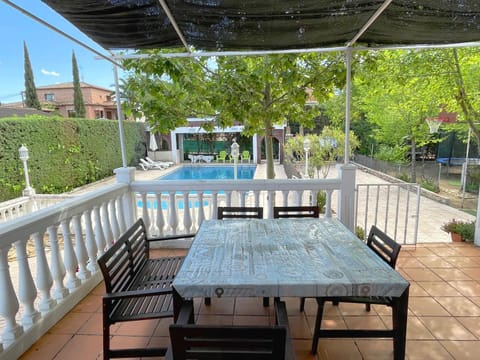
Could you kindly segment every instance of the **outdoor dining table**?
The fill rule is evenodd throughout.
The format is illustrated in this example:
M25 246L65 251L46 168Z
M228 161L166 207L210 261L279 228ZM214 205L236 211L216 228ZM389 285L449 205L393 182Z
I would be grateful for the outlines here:
M386 296L396 298L400 301L400 309L395 326L399 327L396 354L403 359L405 352L405 345L409 283L370 249L336 218L285 218L278 219L205 220L201 225L180 270L173 281L174 295L174 308L178 310L183 299L198 297L309 297L352 296Z

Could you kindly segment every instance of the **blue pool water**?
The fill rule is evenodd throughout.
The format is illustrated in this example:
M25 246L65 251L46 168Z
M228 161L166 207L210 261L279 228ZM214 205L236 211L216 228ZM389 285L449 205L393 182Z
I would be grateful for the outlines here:
M234 166L183 166L177 170L159 178L159 180L217 180L234 179ZM237 168L237 179L253 179L256 168L256 165L239 165Z
M160 180L222 180L234 179L234 166L183 166L175 171L157 179ZM237 168L237 179L253 179L256 168L256 165L239 165ZM147 208L152 208L157 209L158 205L156 200L147 202ZM189 201L189 208L199 208L199 201L195 200L193 201ZM162 209L165 210L169 207L166 201L162 201ZM183 209L184 205L182 200L178 204L178 209ZM138 201L137 206L142 207L142 201ZM204 201L204 206L208 206L208 202Z

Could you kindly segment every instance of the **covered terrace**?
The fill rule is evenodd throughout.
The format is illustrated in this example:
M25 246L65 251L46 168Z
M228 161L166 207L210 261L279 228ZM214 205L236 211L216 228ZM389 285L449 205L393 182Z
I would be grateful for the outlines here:
M121 56L112 50L172 47L185 46L185 51L167 56L235 56L286 53L341 51L345 52L348 81L351 76L351 51L370 49L385 49L478 46L480 38L478 19L480 8L477 2L421 0L349 1L332 0L320 1L219 1L195 2L162 0L122 1L43 0L52 8L105 48L106 52L96 54L117 65ZM146 198L152 196L160 202L165 190L173 200L179 191L187 204L190 191L204 191L207 187L192 183L168 188L157 183L136 181L133 169L128 168L124 157L123 167L116 170L118 182L84 195L67 200L54 206L1 225L0 290L2 297L0 312L5 323L0 358L7 359L18 358L67 314L72 317L92 319L93 328L97 327L100 275L95 260L139 216L143 216L151 227L163 229L166 221L162 211L151 212ZM439 246L437 250L429 246L420 246L413 250L404 249L400 272L413 283L409 330L414 332L413 338L421 341L411 342L410 359L427 357L465 359L478 353L478 307L479 301L478 248ZM354 230L355 168L346 157L337 179L296 181L292 180L251 181L242 185L211 181L207 190L224 191L227 195L224 203L231 204L230 194L237 192L250 192L253 203L258 204L261 192L268 194L266 207L271 210L274 194L278 194L283 204L296 204L303 198L297 195L310 191L313 199L321 188L338 196L338 217L349 229ZM349 340L332 344L334 353L350 348L358 352L350 358L369 358L362 352L363 342L355 343ZM16 252L19 286L14 286L6 256L11 249ZM191 230L206 217L201 209L193 222L189 210L182 213L184 230ZM375 312L375 318L337 319L346 311L331 322L331 326L346 326L359 321L382 321L382 314ZM373 355L391 357L391 352L383 351L383 342L376 341L365 345ZM73 358L65 341L51 355L52 359ZM350 114L350 82L347 81L345 120L345 132L348 140ZM35 244L37 264L31 266L26 254L27 242ZM301 334L296 331L296 354L301 354L309 330ZM290 321L308 330L308 311L305 319L296 318L292 308ZM94 310L89 316L73 310L77 304L90 304ZM96 341L94 331L78 323L70 326L77 331L93 335L90 339ZM89 344L83 336L78 336L82 359ZM38 21L36 17L9 1L1 0ZM449 275L430 268L454 268L453 275ZM168 214L176 232L177 214L172 211ZM136 196L140 196L143 205L137 211ZM65 340L73 336L71 329L61 336ZM45 337L46 342L39 347L46 349L52 338ZM94 299L81 301L93 290ZM44 239L48 240L51 251L45 251ZM62 252L58 245L60 239L65 240ZM257 319L248 317L237 321L251 321ZM27 356L39 354L35 348ZM165 328L160 327L158 335L164 334ZM213 209L219 204L214 196ZM298 194L290 200L290 192ZM125 152L121 138L121 152ZM451 258L444 260L441 254Z

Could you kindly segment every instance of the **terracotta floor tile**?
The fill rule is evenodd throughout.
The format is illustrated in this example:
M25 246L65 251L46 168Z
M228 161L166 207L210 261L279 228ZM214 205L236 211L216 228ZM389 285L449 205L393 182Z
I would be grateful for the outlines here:
M337 317L323 316L322 321L321 328L324 329L347 329L347 326L343 318L344 317ZM309 328L311 334L313 334L315 326L316 318L317 317L307 317L307 320Z
M169 337L169 327L173 322L173 318L162 318L164 319L159 319L159 322L152 336L159 337Z
M199 314L196 323L201 324L208 325L206 324L217 325L233 325L233 316L213 315L203 314Z
M406 351L408 359L409 360L455 360L440 342L436 341L424 340L419 340L417 341L407 341ZM459 358L458 360L463 360Z
M453 265L444 259L440 257L435 257L429 256L427 257L421 257L417 258L419 261L427 267L432 268L451 268L455 266Z
M118 328L113 331L111 329L111 335L135 336L151 336L155 330L159 323L159 319L151 319L153 320L148 320L132 321L119 323Z
M461 269L463 270L462 271L472 279L477 281L480 280L480 267L465 267Z
M452 316L480 316L480 307L475 304L467 298L463 297L436 297L435 300L441 304Z
M427 268L406 268L404 269L403 269L409 276L411 280L418 281L438 281L443 280L431 270Z
M480 282L476 281L463 281L460 280L456 281L450 281L449 284L455 288L462 294L465 296L480 296Z
M480 296L469 296L468 298L474 303L478 306L480 306Z
M441 343L452 355L455 359L460 360L475 360L479 359L480 355L479 353L480 349L480 341L442 341Z
M419 282L411 281L410 284L409 296L411 297L414 296L429 296L429 295L422 286L419 285Z
M340 313L344 316L350 316L354 315L365 316L373 316L377 315L375 311L369 311L371 312L366 311L366 309L365 304L351 303L341 303L338 305Z
M344 319L348 329L385 329L386 327L382 319L378 316L345 316Z
M420 317L420 320L430 332L434 335L436 339L441 340L476 340L476 337L462 325L459 321L452 317Z
M119 349L140 348L146 348L150 340L151 336L127 336L121 335L123 336L114 336L111 338L110 345L110 349Z
M379 339L363 339L355 341L362 355L365 360L393 360L393 340Z
M84 324L78 331L79 334L102 335L103 333L102 314L100 313L94 313Z
M211 305L205 305L202 301L199 310L199 314L207 314L228 315L233 315L234 312L235 300L234 298L220 298L222 299L215 298L211 298Z
M397 266L403 268L423 268L426 266L418 259L414 257L410 257L412 258L402 258L397 260Z
M75 335L62 349L57 355L54 359L57 360L81 360L92 359L99 360L103 358L102 336L94 335Z
M72 312L86 312L91 313L96 312L101 313L102 309L102 295L95 295L93 293L83 299L80 303L76 305L74 309L72 309Z
M414 249L411 249L410 252L413 256L417 257L430 256L437 256L434 252L427 247L422 246L418 246Z
M269 317L270 316L236 316L234 317L233 318L233 325L244 325L246 326L254 324L255 325L262 326L273 325L274 323L274 319Z
M270 306L264 308L263 304L262 299L258 298L236 298L235 303L234 315L268 315L273 312L273 308L272 299L270 299Z
M318 359L318 355L312 355L311 352L311 341L307 340L295 340L295 338L292 342L296 360L316 360Z
M441 245L434 247L430 248L431 251L437 255L444 257L444 258L448 261L446 258L450 256L456 256L457 254L456 250L453 248L446 246L439 246Z
M93 316L93 313L75 312L70 312L55 325L50 331L58 334L74 334L87 322L89 318Z
M289 325L290 329L291 337L295 339L312 339L313 334L310 330L309 322L308 322L306 317L302 315L303 316L289 316Z
M407 339L422 340L427 340L434 339L433 335L425 326L418 317L413 316L409 316L407 326ZM387 325L391 326L391 322Z
M414 297L409 299L409 309L417 316L448 316L449 314L441 305L432 298L422 297Z
M407 334L407 360L441 360L445 359L464 360L476 359L480 353L480 250L469 244L446 243L403 247L397 266L398 271L411 282ZM103 282L19 359L76 360L76 353L82 353L81 360L102 359L101 318L101 297L104 293ZM356 339L321 339L317 356L310 354L311 341L317 308L315 299L307 299L304 312L299 312L299 298L285 298L292 332L297 360L308 360L383 359L386 353L392 359L392 342L389 338L384 340ZM272 298L269 307L263 307L261 299L219 299L213 298L211 307L205 307L201 298L195 298L194 303L197 323L210 324L271 324L274 320ZM373 305L371 313L366 312L363 305L343 303L338 307L326 302L322 328L343 328L352 327L389 328L391 324L391 308ZM111 325L112 342L123 347L139 346L144 347L167 346L169 342L169 325L173 322L172 318L125 323ZM182 251L169 253L173 255L186 254Z
M448 269L446 268L432 268L432 271L436 274L442 279L446 281L459 280L472 280L469 276L459 269L453 268Z
M453 265L457 266L458 267L478 267L479 265L475 258L470 257L458 256L450 256L443 258L447 261Z
M422 287L427 293L427 295L434 296L463 296L458 291L447 283L443 281L439 281L441 282L418 282L418 285Z
M57 353L59 353L64 346L71 340L72 336L69 334L48 334L43 336L25 353L20 357L20 360L29 360L50 359L54 359Z
M466 328L480 340L480 317L474 317L468 316L470 317L457 317L456 319Z
M325 360L359 360L363 358L356 344L353 340L347 339L321 339L317 349L318 359ZM311 341L309 344L309 351L311 346Z

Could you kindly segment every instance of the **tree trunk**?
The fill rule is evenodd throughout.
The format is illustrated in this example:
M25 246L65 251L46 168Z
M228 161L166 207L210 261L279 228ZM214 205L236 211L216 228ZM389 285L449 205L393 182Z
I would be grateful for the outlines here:
M412 139L411 142L411 181L412 183L416 183L416 143L414 139Z
M273 157L273 129L272 120L269 115L266 115L264 120L265 128L265 149L267 164L267 179L274 179L275 177ZM266 110L271 104L272 97L271 96L271 88L269 83L266 83L264 90L264 106ZM264 114L268 114L267 110Z

